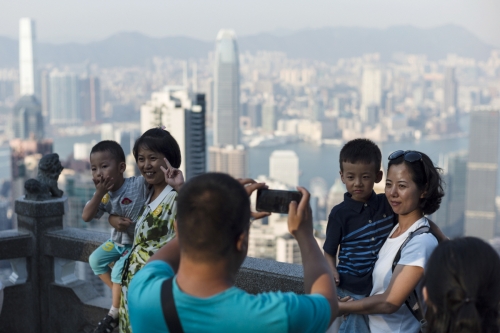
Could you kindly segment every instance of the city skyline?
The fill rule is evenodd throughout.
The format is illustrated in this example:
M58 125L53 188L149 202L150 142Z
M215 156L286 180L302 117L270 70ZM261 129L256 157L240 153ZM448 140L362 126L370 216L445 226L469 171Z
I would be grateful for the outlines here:
M354 2L344 0L335 2L324 0L317 0L306 4L302 1L288 1L285 7L282 1L267 1L259 0L251 2L240 1L236 3L226 0L215 3L190 0L175 4L174 11L178 14L167 20L158 19L166 10L173 11L170 4L154 1L149 3L119 2L115 0L104 3L93 0L82 3L68 3L57 0L49 0L42 3L27 1L5 4L0 19L4 24L0 31L0 36L17 36L14 26L18 18L30 16L47 24L40 25L39 40L43 42L87 42L94 41L121 31L138 31L155 37L183 35L205 40L211 40L214 33L224 26L237 30L240 36L270 32L282 34L305 29L316 29L329 26L355 26L381 29L397 25L412 25L417 27L428 28L448 24L458 24L478 35L481 39L490 44L500 46L500 36L495 32L500 30L500 23L495 15L500 11L500 3L493 0L462 0L414 1L396 2L388 0L377 1L361 0ZM188 21L183 13L190 13ZM198 11L191 11L195 5ZM60 29L61 25L65 25L66 29Z

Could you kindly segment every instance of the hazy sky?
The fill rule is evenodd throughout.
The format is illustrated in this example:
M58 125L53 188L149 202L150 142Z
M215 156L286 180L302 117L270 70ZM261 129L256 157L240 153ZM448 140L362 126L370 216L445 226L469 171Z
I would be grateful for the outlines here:
M419 27L432 27L451 23L463 26L486 42L500 47L500 0L241 0L109 0L0 0L0 35L17 38L19 17L31 17L36 20L38 40L46 42L87 42L103 39L117 32L126 31L137 31L155 37L182 35L207 40L214 40L219 28L233 28L239 36L283 29L298 30L306 28L317 28L329 26L353 26L383 28L395 25L413 25Z

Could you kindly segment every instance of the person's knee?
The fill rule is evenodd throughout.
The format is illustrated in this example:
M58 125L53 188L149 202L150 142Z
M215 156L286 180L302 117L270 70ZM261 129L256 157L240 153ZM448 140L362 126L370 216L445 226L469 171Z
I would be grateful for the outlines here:
M108 261L107 259L100 250L100 248L97 248L89 257L89 265L96 275L100 275L106 273L110 270Z
M97 252L98 252L98 248L96 251L92 252L92 253L89 257L89 264L94 271L99 268L100 257Z

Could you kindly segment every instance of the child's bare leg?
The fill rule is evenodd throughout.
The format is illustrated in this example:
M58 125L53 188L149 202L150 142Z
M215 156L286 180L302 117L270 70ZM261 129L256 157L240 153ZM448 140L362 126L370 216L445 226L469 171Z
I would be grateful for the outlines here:
M111 280L111 276L110 272L106 272L106 273L98 275L101 280L111 289L113 289L113 282Z
M119 308L120 306L121 292L121 285L117 283L113 283L112 290L112 306L116 308Z

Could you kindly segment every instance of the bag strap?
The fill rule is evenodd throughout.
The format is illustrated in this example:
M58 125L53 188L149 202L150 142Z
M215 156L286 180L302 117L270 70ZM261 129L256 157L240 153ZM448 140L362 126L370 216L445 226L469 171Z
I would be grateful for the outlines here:
M418 295L416 290L414 289L405 301L406 305L412 314L420 323L421 327L425 327L425 323L426 323L422 308L419 301ZM421 226L414 231L410 233L406 240L403 243L399 249L394 259L392 266L392 271L393 273L400 259L403 248L407 245L412 238L418 235L431 232L429 226Z
M175 304L175 301L173 295L173 276L165 281L162 285L161 290L161 298L163 314L165 319L166 324L170 333L184 333L178 314Z

